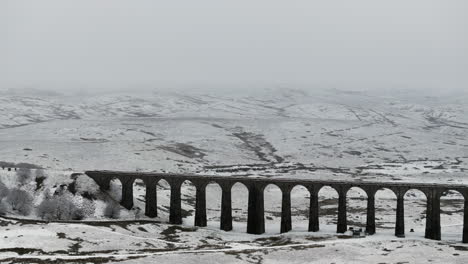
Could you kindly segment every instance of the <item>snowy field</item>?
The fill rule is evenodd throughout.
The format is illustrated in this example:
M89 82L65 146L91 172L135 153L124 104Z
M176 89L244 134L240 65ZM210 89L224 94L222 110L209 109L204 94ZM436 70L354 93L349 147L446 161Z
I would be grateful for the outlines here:
M310 93L298 90L270 89L239 94L215 93L128 93L72 96L35 94L27 97L6 93L0 93L0 159L6 167L22 163L44 168L48 176L40 187L33 180L20 188L33 194L35 206L40 204L46 192L53 193L60 188L69 188L73 172L98 169L201 173L205 174L274 177L319 178L339 180L468 183L466 175L468 168L468 94L446 95L423 95L409 92L367 93L327 90ZM158 218L150 219L143 216L145 187L140 181L134 184L135 207L129 211L122 209L119 221L104 218L103 209L106 203L119 201L121 193L118 182L113 181L109 193L100 193L93 199L94 213L86 216L85 223L43 223L34 211L27 216L18 216L12 209L0 222L3 238L0 244L0 262L11 263L173 263L192 263L308 263L468 263L468 246L460 243L463 219L463 197L456 192L446 194L441 201L442 241L424 240L425 195L417 190L409 192L405 200L405 221L407 238L394 238L396 198L389 190L380 190L376 196L377 234L366 238L350 238L336 235L337 194L331 187L320 190L320 216L321 232L306 233L309 197L305 188L298 187L292 190L293 232L280 235L281 191L271 185L265 190L266 234L260 236L246 235L247 189L238 183L233 188L234 231L230 232L219 231L221 189L214 184L207 187L208 228L193 228L195 187L187 183L182 187L184 218L184 226L168 226L169 191L167 183L161 182L158 187ZM365 227L366 195L362 190L354 188L348 193L348 226ZM3 170L0 174L2 181L10 188L17 186L15 173ZM77 193L73 199L82 199Z

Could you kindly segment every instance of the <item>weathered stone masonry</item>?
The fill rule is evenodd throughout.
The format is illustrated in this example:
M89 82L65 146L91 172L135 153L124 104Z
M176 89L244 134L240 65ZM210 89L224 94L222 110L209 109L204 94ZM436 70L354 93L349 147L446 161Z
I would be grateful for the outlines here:
M457 191L464 196L464 213L463 242L468 244L468 185L440 184L371 182L332 181L301 179L273 178L253 178L234 176L213 176L181 174L146 173L105 171L89 171L85 173L97 182L101 189L108 190L112 179L117 178L122 184L122 196L121 205L128 209L133 208L133 184L136 179L142 179L146 186L146 201L145 214L150 217L157 217L156 185L162 178L169 183L171 191L169 223L174 224L182 224L181 195L181 186L184 181L190 181L196 188L195 226L203 227L207 225L206 206L206 186L211 183L217 183L222 189L221 206L220 229L227 231L232 230L232 220L231 187L238 182L244 184L249 192L248 203L247 232L251 234L261 234L265 232L264 208L264 190L267 185L273 184L279 187L282 192L281 232L289 232L292 226L291 217L291 190L298 185L304 186L310 193L309 231L314 232L319 231L319 215L318 192L323 186L329 186L336 190L339 196L338 201L338 214L337 233L344 233L347 229L347 215L346 200L347 192L353 187L359 187L367 193L367 210L366 231L370 234L376 233L375 216L375 195L378 190L384 188L392 190L397 197L395 235L399 237L405 237L404 212L404 194L411 189L421 190L426 196L427 200L425 237L430 239L441 240L440 211L440 198L444 192L451 190Z

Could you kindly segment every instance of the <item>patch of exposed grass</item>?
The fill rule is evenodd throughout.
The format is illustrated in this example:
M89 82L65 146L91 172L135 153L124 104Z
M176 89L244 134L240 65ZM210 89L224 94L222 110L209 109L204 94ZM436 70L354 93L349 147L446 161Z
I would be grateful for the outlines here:
M180 242L179 237L179 236L177 233L178 231L183 232L193 232L197 230L197 228L191 228L179 226L177 226L173 225L175 226L170 226L161 232L160 234L163 235L166 240L172 242Z

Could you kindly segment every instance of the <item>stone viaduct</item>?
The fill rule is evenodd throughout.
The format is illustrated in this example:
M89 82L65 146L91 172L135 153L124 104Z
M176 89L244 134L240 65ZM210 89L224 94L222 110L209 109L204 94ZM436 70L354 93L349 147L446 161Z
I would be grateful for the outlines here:
M206 208L206 186L211 183L217 183L222 188L220 229L227 231L232 230L231 188L236 183L243 183L249 191L248 200L247 232L251 234L261 234L265 232L264 208L264 188L270 184L278 186L282 193L281 232L288 232L292 229L291 214L291 199L290 195L292 188L298 185L304 186L310 193L309 223L308 230L314 232L319 231L319 210L318 191L325 186L329 186L336 190L339 196L338 201L338 212L337 233L343 233L347 231L347 193L350 188L357 187L365 191L367 195L367 207L366 232L373 235L376 231L375 214L375 193L380 189L386 188L394 192L397 197L395 235L399 237L405 237L404 214L404 195L409 189L421 190L427 198L425 238L441 240L440 209L440 198L444 192L452 190L457 191L464 196L464 210L463 243L468 243L468 185L381 182L343 181L336 181L305 179L277 178L256 178L233 176L212 176L184 174L150 173L106 171L87 171L86 174L93 179L104 190L109 190L110 182L116 177L122 184L122 196L121 205L128 209L133 208L133 184L136 179L140 179L146 184L146 199L145 214L150 217L157 217L156 185L162 178L169 183L171 192L169 220L170 224L182 224L181 195L181 186L185 181L189 181L196 187L195 226L205 227L207 223Z

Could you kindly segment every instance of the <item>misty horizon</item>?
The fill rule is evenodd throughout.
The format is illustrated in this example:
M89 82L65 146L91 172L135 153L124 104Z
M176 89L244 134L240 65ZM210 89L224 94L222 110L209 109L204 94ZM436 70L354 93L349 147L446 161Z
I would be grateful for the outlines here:
M238 1L231 3L208 1L173 3L146 1L17 1L0 2L0 53L0 90L30 88L52 90L92 90L108 91L138 89L169 89L188 90L221 89L225 90L282 87L298 89L381 90L396 89L446 91L466 91L468 66L468 18L464 15L468 5L462 1L394 1L382 4L367 0L332 3L325 1L310 3L306 1Z

